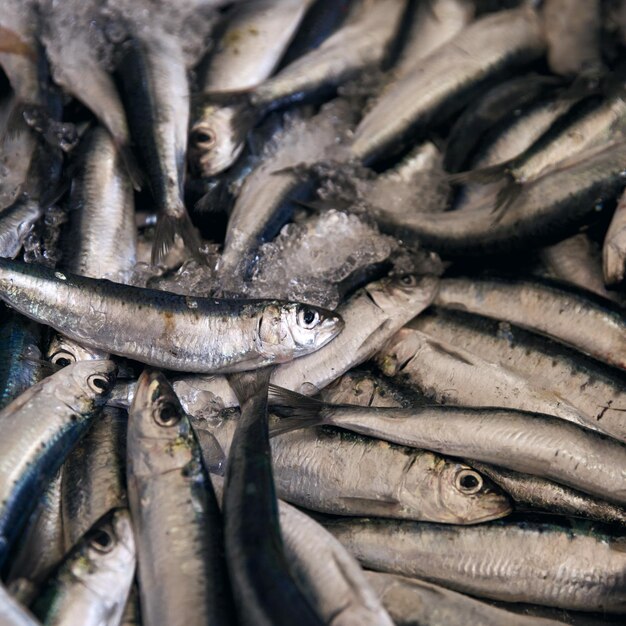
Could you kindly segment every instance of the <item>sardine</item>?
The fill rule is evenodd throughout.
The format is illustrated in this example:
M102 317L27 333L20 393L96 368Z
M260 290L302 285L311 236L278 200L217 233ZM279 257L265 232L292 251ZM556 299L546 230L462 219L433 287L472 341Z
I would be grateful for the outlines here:
M239 623L251 626L288 626L295 622L304 625L320 625L324 623L307 596L303 593L290 569L281 534L268 431L267 394L270 368L252 373L237 374L230 379L242 409L229 449L223 500L224 532L226 556Z
M475 278L471 280L460 278L443 280L435 303L446 308L460 309L516 324L554 338L613 366L626 370L626 347L625 320L623 310L611 302L566 285L547 281L539 281Z
M611 221L609 228L605 236L603 247L603 264L604 278L607 285L614 285L623 281L626 273L626 192L623 192Z
M111 385L115 366L111 361L93 361L74 364L43 380L30 388L0 412L0 423L3 434L0 453L2 481L0 516L0 562L4 562L8 551L49 480L53 477L71 448L86 430L95 412L95 405L101 402Z
M33 605L33 611L46 625L55 626L117 626L120 622L135 572L136 552L129 512L123 509L114 512L108 517L94 525L63 563L56 575L52 577L42 595Z
M427 580L472 595L510 602L525 602L583 611L624 612L626 556L622 539L606 535L602 531L565 523L561 525L525 521L499 522L468 527L460 527L421 523L378 520L324 521L324 524L364 566L373 569Z
M148 626L161 625L171 626L197 624L227 625L232 623L229 588L223 558L222 523L216 499L209 479L202 465L198 444L177 398L164 376L157 372L146 371L141 375L130 412L127 446L128 492L137 548L142 618Z
M524 9L505 11L484 17L469 25L456 36L416 64L413 69L386 89L373 107L365 116L357 128L350 148L352 156L367 164L378 160L392 152L398 152L409 136L414 140L431 123L457 111L468 101L473 91L496 74L539 57L542 53L545 45L538 16L532 10Z
M141 361L153 365L181 371L216 372L242 371L270 363L280 363L320 348L340 333L344 325L339 315L308 305L276 301L217 300L204 298L195 298L67 274L36 266L0 259L0 298L32 319L47 324L80 344ZM107 321L120 320L111 327ZM143 336L141 343L136 341L137 336Z

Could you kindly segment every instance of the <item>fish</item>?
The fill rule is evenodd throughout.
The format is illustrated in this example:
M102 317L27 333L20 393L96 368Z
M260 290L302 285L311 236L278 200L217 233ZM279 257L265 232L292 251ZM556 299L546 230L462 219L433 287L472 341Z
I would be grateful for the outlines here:
M413 578L371 571L366 571L367 580L374 587L397 626L412 626L417 623L423 626L461 626L469 622L489 626L500 626L505 623L509 626L557 626L564 622L530 616L516 614L443 587Z
M8 552L46 486L46 482L52 478L75 443L86 431L96 412L97 405L102 403L113 381L115 366L111 361L92 361L74 364L48 377L31 387L0 412L0 425L4 434L1 445L0 456L3 460L0 470L0 503L0 563L4 566Z
M33 611L45 624L56 625L112 626L119 624L134 576L136 560L136 549L130 515L127 510L121 509L113 512L95 525L81 540L48 582L46 588L32 606Z
M550 416L488 407L422 406L405 408L363 407L352 405L332 405L272 386L274 411L289 417L272 432L280 433L284 429L309 426L329 425L354 431L360 434L385 440L400 445L423 449L455 457L464 457L547 478L622 506L626 505L626 445ZM475 487L480 483L474 478Z
M9 593L3 585L0 585L0 621L6 626L39 626L37 619Z
M433 51L386 89L361 121L355 132L350 147L352 157L367 165L398 152L407 142L407 137L415 138L423 134L428 125L455 113L467 103L473 93L495 75L538 58L544 52L545 44L538 15L528 7L484 16L470 24L449 41Z
M623 192L620 198L603 243L602 255L603 271L604 280L607 285L612 286L622 282L624 278L626 270L626 229L623 224L626 222L626 193Z
M559 524L527 521L497 521L481 525L461 527L416 522L360 519L352 520L324 521L324 526L367 568L421 579L479 597L510 602L523 602L589 612L623 613L624 609L624 572L626 557L620 538L608 535L600 529L565 521Z
M342 331L344 323L339 315L323 309L297 303L256 300L218 300L179 295L63 273L48 268L0 259L0 298L30 318L49 325L68 338L92 348L138 360L150 365L183 371L210 372L230 372L251 369L270 363L280 363L318 349L336 337ZM123 325L111 327L104 321L113 319L124 320ZM230 337L232 344L225 349L224 337ZM139 332L145 338L139 344L135 340Z
M273 472L277 496L297 506L327 514L425 520L456 524L472 524L509 515L511 506L507 496L467 465L437 454L396 445L356 434L326 428L282 434L271 438ZM215 417L191 419L196 431L203 430L210 435L210 452L219 468L219 450L227 459L240 411L227 410ZM282 420L274 416L270 420L270 432L275 434ZM476 482L468 489L458 480L470 474Z
M460 309L509 322L553 338L612 366L624 369L626 365L624 354L626 342L623 330L625 322L623 309L611 302L564 284L547 281L533 281L498 279L478 279L470 281L461 278L443 280L436 299L437 304L445 308Z
M223 501L225 551L239 622L243 624L278 625L297 623L315 625L324 623L309 599L300 588L290 568L284 548L279 519L268 431L267 390L271 368L255 372L233 375L230 380L241 406L241 411L228 454Z
M176 396L164 375L157 371L145 370L140 377L129 415L127 445L128 494L137 550L141 615L146 624L180 625L201 623L226 625L234 623L227 575L223 558L222 521L214 491L202 463L199 447L187 418Z
M215 92L251 89L269 77L274 72L313 0L263 0L250 4L242 4L233 8L217 46L210 56L205 74L201 80L201 93L207 97L197 96L204 102L198 107L200 111L190 128L190 160L204 176L214 176L232 165L243 149L244 141L231 142L231 136L236 135L227 125L236 123L229 113L240 109L227 104L223 105L210 97ZM247 116L240 123L247 127L252 116Z

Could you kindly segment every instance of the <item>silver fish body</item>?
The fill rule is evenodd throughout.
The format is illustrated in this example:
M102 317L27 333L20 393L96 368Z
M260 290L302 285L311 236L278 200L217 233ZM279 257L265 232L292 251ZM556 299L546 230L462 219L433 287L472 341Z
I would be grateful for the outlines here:
M614 285L623 281L626 274L626 194L622 193L608 230L605 236L603 247L603 269L604 279L607 285Z
M135 573L136 551L129 511L122 509L116 511L93 527L70 554L52 579L40 600L34 603L34 611L48 626L72 626L79 624L86 626L117 626L120 622ZM45 598L51 601L46 608Z
M620 613L624 610L626 583L626 556L621 539L581 528L528 522L494 522L484 525L460 527L412 522L357 520L323 523L365 567L381 571L419 578L476 596L512 602L525 602L576 610Z
M264 364L281 362L317 349L335 337L344 327L339 315L307 305L270 301L218 300L188 297L56 272L41 267L0 260L0 297L29 317L49 325L80 344L174 370L204 372L227 372L254 368ZM120 320L110 327L107 320ZM135 339L139 336L144 337L140 343Z
M56 373L30 388L0 412L0 422L4 435L2 439L0 454L1 489L0 494L0 531L2 538L0 561L5 559L6 553L29 512L36 506L36 497L43 492L46 482L54 476L68 452L86 430L95 411L95 407L111 385L115 367L111 361L94 361L75 364Z
M0 622L5 626L40 626L38 620L10 594L3 585L0 585Z

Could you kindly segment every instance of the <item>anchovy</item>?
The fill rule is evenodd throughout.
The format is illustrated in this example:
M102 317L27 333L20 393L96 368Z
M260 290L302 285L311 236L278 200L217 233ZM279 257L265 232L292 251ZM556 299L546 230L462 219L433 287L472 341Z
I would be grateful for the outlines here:
M4 562L9 549L46 486L46 481L52 478L74 444L84 434L94 415L95 407L102 399L111 385L115 366L110 360L77 363L56 373L30 388L0 412L0 425L3 435L0 445L0 486L0 563Z
M460 278L443 280L435 303L446 308L460 309L513 323L556 339L613 366L626 370L626 321L622 309L613 303L566 285L547 281L536 281L474 278L470 280Z
M295 623L306 625L320 625L324 623L307 596L300 589L289 567L281 535L268 431L267 390L271 371L267 369L254 373L238 374L231 379L242 409L231 443L225 481L223 504L225 551L239 622L251 626L286 626Z
M301 507L335 515L360 515L436 521L457 524L470 524L507 515L511 509L506 495L468 466L432 453L389 444L383 441L328 429L283 434L272 438L272 460L277 496ZM193 419L194 428L212 435L211 456L219 462L219 449L227 456L237 423L238 411L225 411L216 419ZM269 430L275 435L282 422L273 417ZM461 479L467 476L472 482L468 489Z
M623 540L586 527L540 523L528 521L499 522L467 527L459 527L425 523L376 520L324 521L324 524L365 567L422 579L476 596L511 602L525 602L576 610L623 613L626 600L626 553L623 548Z
M135 572L136 555L130 516L127 510L119 510L94 525L66 559L57 572L49 581L47 587L33 606L34 613L48 625L61 626L117 626L120 622Z
M354 431L367 436L379 438L393 443L457 457L461 456L544 477L621 505L626 506L626 445L550 416L488 407L474 408L447 406L426 406L406 408L383 408L328 404L272 386L273 403L278 405L278 412L290 416L277 430L320 425L330 425Z
M626 406L626 376L621 372L547 338L524 330L505 322L500 322L469 313L436 308L412 321L409 325L432 338L451 345L457 342L473 354L518 373L531 384L549 394L554 394L564 402L577 409L582 419L582 424L588 428L601 431L626 443L626 431L622 411Z
M326 310L301 304L276 301L217 300L191 297L55 272L47 268L0 259L0 298L32 319L49 325L78 343L168 369L203 372L228 372L254 368L269 363L282 362L318 349L336 336L343 329L343 322L339 316ZM106 321L120 320L111 326ZM144 337L140 343L135 340L138 336Z
M534 476L478 462L472 460L471 466L489 478L509 494L518 507L524 509L529 507L560 515L582 517L606 523L615 523L626 526L626 509L608 502L538 476Z
M365 116L357 128L350 149L354 157L368 164L399 150L410 135L413 140L431 123L455 112L467 102L474 90L497 74L507 71L510 67L534 60L542 54L545 45L538 16L532 10L524 9L504 11L480 19L466 27L456 36L415 65L411 71L387 88L371 110Z
M470 623L486 626L562 626L563 622L523 615L518 615L502 608L498 608L470 597L424 581L380 572L366 571L367 581L374 587L397 626L463 626Z
M603 267L604 279L607 285L614 285L623 281L626 273L626 192L623 192L611 221L609 228L605 236L603 247Z
M146 371L141 375L130 412L127 446L128 492L137 546L142 616L146 624L171 626L196 624L227 625L233 623L227 576L223 560L222 523L216 498L209 479L202 465L198 444L177 398L164 376L157 372Z

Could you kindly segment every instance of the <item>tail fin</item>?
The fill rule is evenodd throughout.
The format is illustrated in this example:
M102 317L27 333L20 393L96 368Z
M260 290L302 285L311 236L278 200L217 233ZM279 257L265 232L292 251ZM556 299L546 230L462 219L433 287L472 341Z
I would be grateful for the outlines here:
M263 394L267 395L267 391L269 384L269 380L274 369L274 366L267 366L259 369L234 373L228 376L228 381L232 388L241 406L249 399L259 394Z
M270 393L269 400L272 407L272 412L280 417L280 421L270 425L270 437L295 430L322 425L325 420L323 412L327 404L319 400L270 384L269 389Z
M472 183L485 184L499 181L504 177L508 176L509 163L507 162L484 168L451 174L447 177L448 182L455 185Z
M200 259L199 249L201 242L199 235L190 218L186 210L179 215L173 215L166 213L160 214L157 224L152 252L152 265L162 265L168 254L174 246L177 236L181 239L186 249L196 258Z
M132 185L135 191L141 191L144 181L144 176L131 150L130 146L117 142L117 150L124 168L128 175Z

